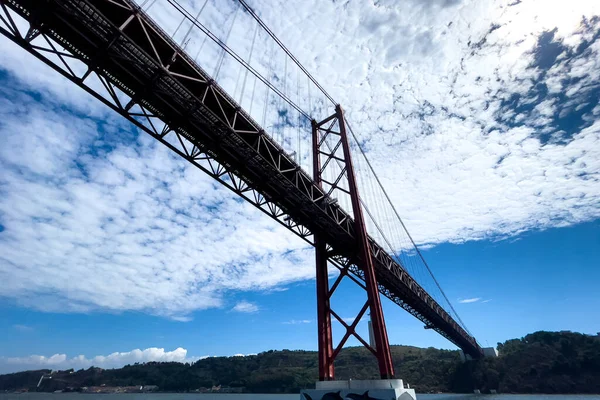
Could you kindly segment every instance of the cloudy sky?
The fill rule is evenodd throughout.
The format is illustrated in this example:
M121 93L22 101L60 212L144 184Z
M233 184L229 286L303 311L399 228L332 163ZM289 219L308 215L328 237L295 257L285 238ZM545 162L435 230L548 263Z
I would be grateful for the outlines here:
M359 2L257 0L250 3L303 64L347 111L353 128L415 240L426 248L425 257L467 326L484 346L542 329L600 332L599 299L594 293L600 259L600 3L591 0L551 1L426 0ZM211 355L249 354L274 348L316 349L313 251L302 241L171 153L5 38L0 37L0 170L0 372L39 367L117 366L131 362L153 360L188 361ZM386 300L384 304L391 343L449 348L453 346ZM333 304L348 319L360 308L360 291L345 284ZM232 2L219 13L211 0L202 15L225 33L236 16ZM255 118L283 140L294 130L277 126L277 107L254 108ZM239 14L230 45L248 50L254 29ZM239 91L240 74L226 67L220 73L223 86L247 101L251 90ZM167 2L158 0L151 10L169 33L177 29L177 14L161 13ZM291 75L286 90L306 106L309 101L297 76ZM282 68L283 60L267 63L270 48L265 43L252 65ZM219 54L205 50L206 70L214 74ZM192 35L187 51L201 50L202 40ZM319 97L313 90L310 107L318 114ZM194 15L204 1L186 3Z

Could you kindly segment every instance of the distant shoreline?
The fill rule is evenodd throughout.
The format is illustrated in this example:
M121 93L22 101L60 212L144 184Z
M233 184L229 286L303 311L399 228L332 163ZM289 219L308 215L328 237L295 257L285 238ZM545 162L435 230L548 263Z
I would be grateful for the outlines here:
M476 389L489 394L493 389L499 394L526 395L530 394L551 395L598 395L600 391L600 337L564 331L560 332L541 331L498 344L499 357L465 362L461 361L458 351L408 346L390 346L396 374L420 394L471 394ZM115 369L92 368L61 371L39 370L0 375L0 393L23 391L48 393L57 391L104 392L208 393L285 394L298 394L301 389L313 387L318 373L317 353L313 351L270 351L243 357L209 357L190 364L171 362L158 362L138 363ZM361 347L347 347L340 352L336 372L336 379L376 379L378 375L377 365L369 351Z

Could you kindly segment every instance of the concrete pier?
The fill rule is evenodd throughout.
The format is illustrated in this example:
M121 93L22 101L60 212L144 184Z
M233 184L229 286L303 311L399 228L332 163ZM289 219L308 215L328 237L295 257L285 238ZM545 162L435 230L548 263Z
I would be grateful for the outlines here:
M300 400L400 400L416 400L416 394L414 389L405 388L402 379L384 379L380 380L360 380L338 381L321 381L316 383L316 389L303 390L300 395Z
M497 349L493 347L485 347L487 348L482 348L483 352L485 358L494 358L498 357L499 354ZM459 350L460 357L463 362L472 360L472 358L470 355L466 354L461 350Z

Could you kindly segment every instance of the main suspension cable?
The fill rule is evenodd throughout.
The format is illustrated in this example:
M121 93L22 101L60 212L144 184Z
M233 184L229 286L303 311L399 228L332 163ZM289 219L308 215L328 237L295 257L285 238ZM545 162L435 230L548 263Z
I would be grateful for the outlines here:
M270 36L309 78L322 93L330 100L333 105L337 104L336 102L316 80L306 69L300 62L289 50L279 39L268 27L260 18L251 7L247 4L245 0L238 0L239 2L248 12L263 28Z
M280 97L284 100L292 107L302 114L306 119L311 120L310 115L273 85L273 84L260 74L256 69L251 66L225 43L201 23L199 21L195 21L189 12L182 6L181 6L177 0L167 0L168 3L172 5L175 9L183 15L212 40L220 46L227 53L246 68L257 78Z
M438 288L454 314L457 318L464 329L472 336L464 323L454 308L432 272L428 264L425 260L421 252L410 234L387 192L383 186L372 165L363 149L347 119L345 119L346 123L353 138L362 155L373 174L384 195L411 242L415 249L419 257L423 262Z

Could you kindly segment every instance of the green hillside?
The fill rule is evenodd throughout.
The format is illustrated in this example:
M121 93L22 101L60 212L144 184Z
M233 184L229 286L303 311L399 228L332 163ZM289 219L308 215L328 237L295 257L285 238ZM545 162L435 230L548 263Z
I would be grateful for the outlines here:
M461 363L458 352L429 348L425 349L407 346L391 346L397 375L419 392L472 392L476 387L485 391L495 389L503 393L600 393L600 337L568 332L537 332L520 339L509 340L498 345L501 356L497 358ZM218 357L203 359L193 364L167 363L150 363L129 365L119 369L105 370L98 368L75 371L64 371L53 374L53 379L43 381L40 391L53 391L70 387L76 389L85 386L115 386L158 385L161 391L192 391L202 387L222 386L241 387L248 392L279 393L297 393L300 389L312 387L317 376L317 359L315 351L270 351L247 357ZM336 360L336 374L338 379L359 379L378 378L377 365L371 354L365 348L345 348ZM26 388L33 391L42 373L50 371L29 371L0 376L0 391L11 391Z

